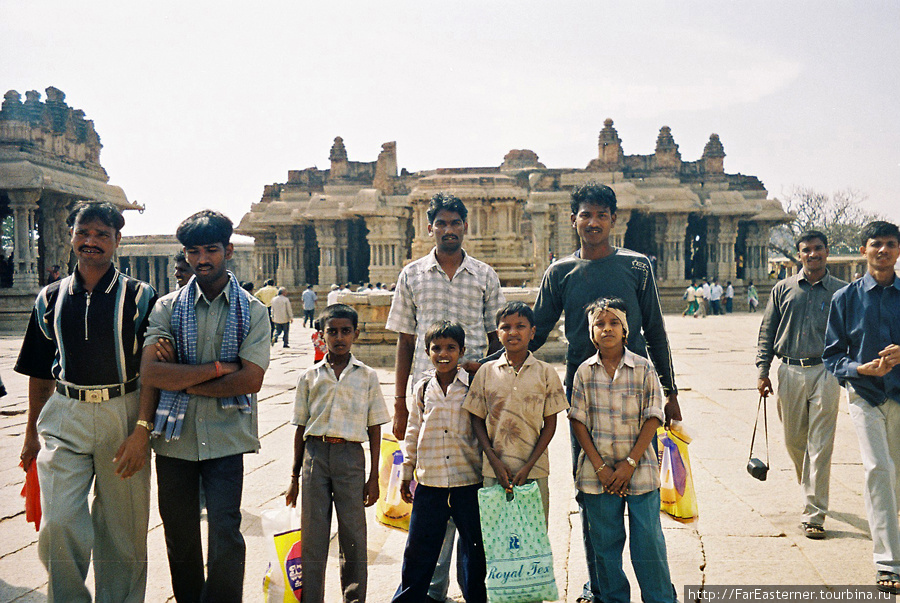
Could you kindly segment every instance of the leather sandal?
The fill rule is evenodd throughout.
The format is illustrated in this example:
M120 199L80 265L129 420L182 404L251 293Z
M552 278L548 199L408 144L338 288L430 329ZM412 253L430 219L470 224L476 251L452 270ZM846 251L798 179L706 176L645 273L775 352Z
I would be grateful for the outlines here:
M878 571L876 577L876 586L879 591L891 594L900 594L900 576L895 573L887 571Z
M804 522L801 524L801 528L807 538L817 540L823 539L827 536L823 525Z

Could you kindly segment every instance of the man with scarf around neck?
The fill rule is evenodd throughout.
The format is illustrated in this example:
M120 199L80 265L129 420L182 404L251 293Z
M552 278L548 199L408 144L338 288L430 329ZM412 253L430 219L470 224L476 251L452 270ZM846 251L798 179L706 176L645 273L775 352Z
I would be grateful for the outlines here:
M38 553L48 572L48 601L81 602L92 600L85 582L93 556L96 602L143 602L147 576L147 537L150 491L149 450L147 444L151 423L139 420L138 374L149 312L157 296L150 285L118 273L112 262L125 221L119 209L108 203L88 203L77 206L67 218L76 265L73 274L46 286L37 297L15 370L29 377L29 409L21 458L25 471L36 461L43 514L38 540ZM89 509L88 500L92 484L94 495Z
M156 456L160 516L163 522L174 595L178 602L213 601L217 603L241 600L246 548L240 529L244 453L259 451L256 397L269 362L270 338L268 317L265 305L242 289L225 264L233 255L231 220L219 212L204 210L185 219L175 233L195 274L186 286L159 299L151 314L141 365L146 374L145 385L161 389L155 414L153 446ZM208 556L206 577L201 546L199 488L205 492L208 523Z

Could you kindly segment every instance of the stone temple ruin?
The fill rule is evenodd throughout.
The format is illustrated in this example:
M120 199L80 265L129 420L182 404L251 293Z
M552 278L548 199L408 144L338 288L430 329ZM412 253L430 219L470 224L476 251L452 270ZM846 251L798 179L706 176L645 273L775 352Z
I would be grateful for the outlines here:
M0 319L8 325L21 322L22 309L30 307L49 267L55 264L61 266L63 275L68 273L70 250L68 230L64 219L77 202L84 200L108 201L123 209L143 209L129 201L121 188L108 183L110 177L98 161L102 144L92 121L85 118L84 111L68 107L63 91L48 87L45 102L38 91L26 91L24 103L18 91L11 90L6 93L0 106L0 222L12 236L0 245Z
M461 197L469 210L466 251L494 266L504 286L536 286L549 263L574 251L578 245L570 220L570 192L574 186L593 180L613 186L618 196L618 221L613 233L614 243L654 257L665 308L672 311L680 304L681 292L690 278L707 276L741 285L752 279L759 284L768 280L767 247L771 227L792 219L777 200L767 200L767 191L756 177L724 172L724 148L717 134L711 135L700 160L684 162L669 127L661 127L652 155L627 155L611 119L607 119L599 136L597 156L589 160L585 168L546 168L532 150L511 150L497 167L438 168L414 173L398 169L396 142L385 143L375 162L350 162L342 137L335 138L330 154L330 169L311 168L288 172L287 182L265 185L262 197L242 219L236 232L255 238L256 280L273 277L287 288L349 282L393 282L406 262L430 251L425 212L431 195L441 190Z

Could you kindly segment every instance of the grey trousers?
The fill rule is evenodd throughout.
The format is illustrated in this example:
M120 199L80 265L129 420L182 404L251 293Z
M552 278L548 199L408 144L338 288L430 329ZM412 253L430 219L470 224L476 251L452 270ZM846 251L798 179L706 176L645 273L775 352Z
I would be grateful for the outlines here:
M301 519L303 566L303 603L320 603L324 601L325 589L325 571L327 563L332 513L333 507L337 514L340 557L340 578L344 603L364 602L366 598L367 580L367 540L365 510L363 499L365 483L365 455L361 444L351 442L331 444L310 438L306 440L302 471L301 494Z
M849 398L849 412L857 433L865 476L865 504L873 545L873 559L877 570L900 573L900 524L898 520L898 500L900 496L900 401L890 399L880 406L873 406L854 392L852 388L848 388Z
M823 364L811 367L794 366L782 363L778 370L777 399L778 414L783 426L787 451L794 465L798 482L802 485L804 503L803 522L819 525L823 525L828 510L831 463L840 396L840 385L832 374L826 371Z
M150 491L150 457L142 470L124 481L116 473L112 459L126 438L133 430L138 416L139 392L135 392L100 403L81 402L54 392L44 407L36 423L42 446L36 461L41 491L42 519L38 540L39 555L49 574L48 597L50 601L73 602L92 601L85 582L93 552L96 602L143 602L147 576L147 539ZM93 484L94 496L89 508L89 492Z

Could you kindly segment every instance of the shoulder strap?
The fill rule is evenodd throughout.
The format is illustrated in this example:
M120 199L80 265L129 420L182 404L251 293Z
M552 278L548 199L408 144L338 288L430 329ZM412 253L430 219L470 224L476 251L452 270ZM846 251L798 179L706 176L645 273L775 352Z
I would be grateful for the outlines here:
M768 438L766 405L766 396L760 396L754 426L753 437L752 435L749 458L753 458L753 451L756 433L759 421L760 407L762 410L766 447L766 465L770 464L769 463Z

